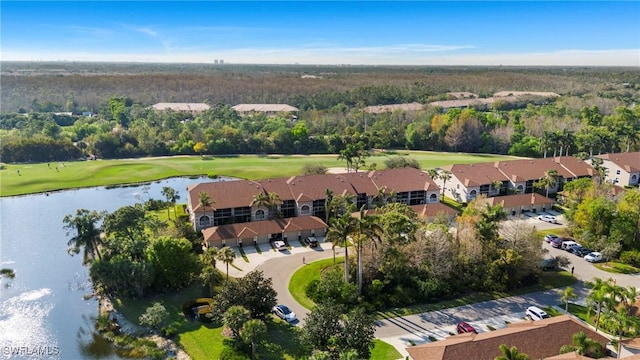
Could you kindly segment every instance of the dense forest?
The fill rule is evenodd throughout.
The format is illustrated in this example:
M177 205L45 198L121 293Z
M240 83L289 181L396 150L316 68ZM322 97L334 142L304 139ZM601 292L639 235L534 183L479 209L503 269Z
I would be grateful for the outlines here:
M4 162L71 160L91 154L101 158L116 158L184 154L280 153L338 153L351 144L359 144L364 148L395 148L508 154L535 157L561 153L589 155L593 153L638 150L640 143L640 107L635 106L640 100L640 69L634 68L409 67L232 65L196 64L3 63L0 124L1 157ZM559 98L524 97L512 102L497 101L488 109L453 109L446 111L438 107L426 106L420 111L373 114L363 111L365 106L417 102L424 103L451 98L448 92L468 91L484 97L503 91L548 91L560 94ZM230 107L238 103L286 103L300 108L296 121L288 113L274 118L261 115L241 117ZM211 105L211 109L195 116L183 113L151 110L150 105L158 102L204 102Z

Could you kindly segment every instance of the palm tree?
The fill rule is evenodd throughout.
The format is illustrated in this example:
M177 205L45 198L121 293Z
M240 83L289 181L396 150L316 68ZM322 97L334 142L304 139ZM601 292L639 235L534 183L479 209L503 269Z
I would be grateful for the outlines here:
M451 179L452 175L450 171L446 170L443 170L437 177L443 181L442 194L442 201L444 201L446 186L446 182Z
M592 357L596 356L596 358L601 357L603 353L603 346L598 342L592 339L587 337L583 331L581 331L572 336L572 345L565 345L560 348L560 354L568 353L574 351L583 356Z
M496 357L495 360L529 360L529 358L526 354L520 353L519 352L517 348L518 347L513 346L510 348L503 344L499 346L499 347L503 355Z
M325 236L325 239L333 244L334 252L334 264L335 262L335 246L342 246L345 250L345 282L349 283L349 263L348 256L349 236L353 231L353 218L349 212L338 217L332 217L329 222L329 227Z
M71 255L79 253L81 248L84 248L83 263L86 263L96 258L102 259L100 251L101 241L101 229L97 226L98 222L102 220L107 212L102 212L90 211L86 209L77 209L75 216L67 215L62 219L65 224L64 228L70 230L76 230L76 235L71 238L68 242L69 247L68 251Z
M594 304L597 304L597 315L595 323L595 330L597 333L600 323L600 319L602 312L602 308L606 301L610 301L610 297L609 294L610 290L613 285L611 279L604 281L599 278L595 278L592 286L591 290L587 296L587 303L590 310Z
M549 189L556 186L558 177L559 177L557 170L553 169L550 169L545 172L544 176L537 181L534 185L536 187L541 189L544 188L546 189L546 195L544 196L548 197L549 195Z
M436 181L439 177L439 175L437 169L433 168L435 169L428 169L427 172L432 179L432 180Z
M561 301L565 302L565 313L568 313L568 307L570 300L575 299L577 298L577 294L575 292L573 288L568 286L564 289L566 290L560 290L558 291L561 296Z
M385 185L377 190L376 194L372 197L371 202L373 206L377 208L385 205L387 201L388 195L386 192L387 189Z
M168 218L170 218L170 210L169 212L170 207L175 207L175 205L176 201L181 198L180 197L174 189L166 186L162 188L162 194L166 199L169 206L167 206L167 210Z
M606 312L603 317L604 321L608 328L612 330L612 332L618 335L618 339L617 358L620 358L621 343L623 335L628 331L633 329L637 332L640 328L640 317L629 314L626 308L622 307Z
M331 206L333 199L333 191L327 188L326 190L325 188L325 223L327 224L329 223L329 219L331 218L333 214L331 213L332 209Z
M221 261L226 264L226 277L228 281L229 275L229 264L231 264L232 263L236 256L235 251L231 248L227 246L225 246L217 252L215 259Z
M271 219L275 217L279 217L277 213L277 207L281 202L279 195L275 193L271 192L261 192L253 196L253 200L250 206L260 208L266 208L268 213L268 218Z
M203 211L203 215L206 216L206 208L212 206L215 202L206 191L201 191L199 194L199 203L201 207L202 205Z
M354 219L354 237L357 254L357 278L358 294L360 295L362 291L362 275L363 269L362 258L363 260L362 251L366 241L371 241L374 243L381 240L383 231L382 227L377 223L375 217L366 215L365 206L362 206L358 218Z
M266 325L262 320L258 319L251 319L246 321L242 327L241 334L242 339L247 343L250 343L251 346L252 360L256 360L256 351L258 342L267 334L267 329Z
M280 218L281 216L280 212L277 207L282 203L280 196L277 193L273 192L268 192L267 195L269 207L270 218Z

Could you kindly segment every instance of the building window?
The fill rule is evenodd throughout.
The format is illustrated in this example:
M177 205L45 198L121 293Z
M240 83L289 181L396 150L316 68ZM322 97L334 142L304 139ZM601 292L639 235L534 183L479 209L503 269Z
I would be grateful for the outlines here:
M260 209L255 212L255 216L256 220L264 220L265 218L265 212L261 209Z
M460 189L460 184L457 184L456 187L456 189Z
M300 209L301 216L302 215L309 215L310 213L310 209L309 205L303 205Z
M631 183L636 183L637 181L637 175L633 174L635 175L632 175L631 179Z
M517 188L517 192L520 194L523 193L523 186L521 185L520 184Z
M210 219L209 217L205 215L206 216L201 216L199 219L199 227L208 227L210 223Z
M619 170L616 170L616 175L620 175L621 174L621 170L617 169Z
M471 190L470 193L470 195L469 195L471 199L475 199L477 196L477 191L475 190Z
M437 200L437 195L435 194L431 194L430 197L430 202L433 203L437 202L438 198Z

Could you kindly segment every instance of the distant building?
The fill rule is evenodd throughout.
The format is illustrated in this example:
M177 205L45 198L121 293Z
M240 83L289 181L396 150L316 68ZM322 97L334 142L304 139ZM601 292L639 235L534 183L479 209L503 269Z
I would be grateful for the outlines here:
M396 110L408 112L414 112L419 111L424 109L424 105L416 102L411 103L399 104L382 105L370 106L364 108L364 111L368 113L377 114L396 111Z
M209 109L211 107L204 103L157 103L152 106L153 109L160 111L170 110L178 112L185 112L193 114L197 114Z
M232 107L235 110L242 116L250 115L257 113L263 113L268 116L272 116L276 115L280 113L296 113L300 110L298 108L285 104L239 104Z

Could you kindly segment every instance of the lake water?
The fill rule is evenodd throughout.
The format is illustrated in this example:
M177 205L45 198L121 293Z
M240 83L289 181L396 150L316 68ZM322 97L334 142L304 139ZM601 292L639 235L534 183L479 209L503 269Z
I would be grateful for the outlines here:
M149 198L162 199L161 190L165 185L174 188L180 197L179 203L186 202L187 196L186 186L211 179L176 178L152 183L147 186L124 187L108 189L100 187L0 199L0 268L12 268L17 275L14 280L1 279L0 290L0 357L18 359L120 359L107 344L102 344L94 335L94 321L97 314L97 301L93 299L86 300L84 296L92 292L87 269L82 264L82 254L71 256L67 253L67 232L63 227L62 217L81 208L92 210L112 212L123 206L145 201Z

